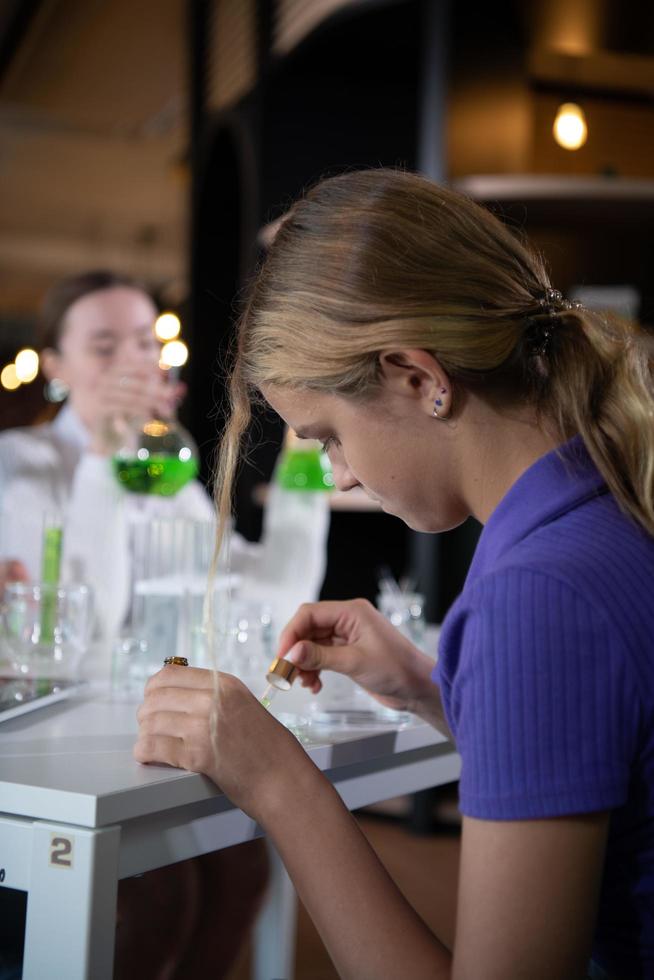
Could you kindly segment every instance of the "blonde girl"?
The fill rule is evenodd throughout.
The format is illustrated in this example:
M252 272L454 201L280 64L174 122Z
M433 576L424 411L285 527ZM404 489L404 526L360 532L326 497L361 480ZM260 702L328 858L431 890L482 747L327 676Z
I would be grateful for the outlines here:
M461 755L462 848L455 937L433 935L391 882L337 795L294 739L234 678L220 674L215 699L211 672L167 667L148 684L134 756L143 763L162 762L205 773L266 830L282 857L342 976L359 980L463 978L508 980L597 977L654 977L654 409L651 353L639 331L578 308L552 289L542 260L488 212L446 188L405 172L378 170L345 174L320 183L292 208L256 278L238 330L238 350L231 383L232 415L223 443L216 491L224 525L229 517L233 476L252 397L263 397L300 435L324 440L340 490L361 486L387 510L422 532L443 532L473 515L485 525L464 589L443 623L437 667L363 601L303 605L281 635L279 652L299 666L302 682L318 692L323 668L348 674L384 703L409 710L452 736Z

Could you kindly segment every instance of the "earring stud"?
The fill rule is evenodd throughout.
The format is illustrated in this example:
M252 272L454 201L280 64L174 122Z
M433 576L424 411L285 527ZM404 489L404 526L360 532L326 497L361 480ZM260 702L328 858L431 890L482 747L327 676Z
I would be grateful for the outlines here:
M64 401L68 396L70 390L68 385L61 379L55 377L48 381L44 387L44 396L46 400L52 403L59 403Z
M443 404L443 400L439 397L435 399L434 404L432 415L435 418L441 421L447 421L450 416L444 416L439 414L438 410ZM442 388L440 394L446 394L446 389Z

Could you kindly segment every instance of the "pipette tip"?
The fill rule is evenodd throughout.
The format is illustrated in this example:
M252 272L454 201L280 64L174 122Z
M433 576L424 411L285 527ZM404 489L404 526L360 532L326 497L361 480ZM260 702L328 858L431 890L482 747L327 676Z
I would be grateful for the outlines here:
M259 699L260 702L266 710L270 705L278 689L273 686L272 684L268 684L265 690Z

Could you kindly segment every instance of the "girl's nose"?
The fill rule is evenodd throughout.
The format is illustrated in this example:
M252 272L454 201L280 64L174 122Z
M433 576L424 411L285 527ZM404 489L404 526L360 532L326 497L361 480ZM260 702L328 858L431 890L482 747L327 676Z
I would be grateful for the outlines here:
M332 464L332 468L334 479L334 483L337 490L345 492L359 485L358 481L349 470L345 464Z

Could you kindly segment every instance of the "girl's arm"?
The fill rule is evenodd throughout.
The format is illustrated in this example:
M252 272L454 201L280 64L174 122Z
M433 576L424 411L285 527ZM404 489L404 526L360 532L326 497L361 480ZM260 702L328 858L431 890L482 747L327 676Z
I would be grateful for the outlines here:
M335 791L292 736L264 710L242 684L228 675L219 675L217 701L210 672L181 667L167 667L148 682L145 701L139 712L140 733L134 754L140 762L162 762L208 774L234 802L257 820L274 842L341 975L352 980L435 980L452 977L461 980L567 980L584 976L589 955L603 864L608 814L535 821L464 821L462 860L454 957L417 915L388 876ZM216 753L211 746L209 721L215 705Z
M479 978L482 963L484 980L575 980L586 977L596 917L610 814L602 813L539 820L495 821L464 818L457 918L455 964L453 974L457 979Z
M320 934L340 976L354 980L399 980L434 980L451 977L451 953L428 928L394 884L334 788L315 767L305 766L296 778L285 783L266 803L265 829L281 856L298 893Z
M454 956L429 930L396 888L331 785L316 773L305 773L306 780L295 782L292 794L271 804L265 830L275 843L300 896L321 935L340 975L351 980L395 980L399 977L468 980L576 980L585 977L590 954L609 817L605 814L551 820L502 822L465 819Z

